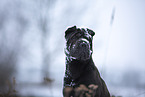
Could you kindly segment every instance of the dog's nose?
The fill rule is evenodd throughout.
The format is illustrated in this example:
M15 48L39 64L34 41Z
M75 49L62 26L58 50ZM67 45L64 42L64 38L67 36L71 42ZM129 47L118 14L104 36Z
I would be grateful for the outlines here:
M83 42L81 44L80 42L80 47L87 47L87 43Z

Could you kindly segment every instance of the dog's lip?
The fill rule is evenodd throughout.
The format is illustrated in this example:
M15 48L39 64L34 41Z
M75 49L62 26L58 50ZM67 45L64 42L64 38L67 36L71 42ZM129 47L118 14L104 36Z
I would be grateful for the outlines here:
M70 56L69 58L72 59L77 60L75 59L82 60L86 60L90 58L90 55L86 55L86 52L85 51L81 51L83 52L79 53L79 57Z

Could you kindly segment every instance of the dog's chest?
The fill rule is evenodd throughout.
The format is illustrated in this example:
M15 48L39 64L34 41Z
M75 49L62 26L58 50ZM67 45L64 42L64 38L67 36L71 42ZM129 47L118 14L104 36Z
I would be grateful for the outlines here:
M68 64L66 65L68 65L67 69L69 73L69 75L73 78L71 79L75 80L81 76L84 71L86 66L88 65L86 64L85 64L78 62L74 61L76 62L72 62Z
M94 79L97 79L93 77L96 76L96 73L93 65L89 63L89 64L78 63L78 61L76 65L76 61L74 65L74 63L68 64L67 65L67 76L68 74L67 78L68 76L70 80L69 86L73 86L74 87L80 84L83 84L88 85L94 83L92 84L96 84L96 80Z

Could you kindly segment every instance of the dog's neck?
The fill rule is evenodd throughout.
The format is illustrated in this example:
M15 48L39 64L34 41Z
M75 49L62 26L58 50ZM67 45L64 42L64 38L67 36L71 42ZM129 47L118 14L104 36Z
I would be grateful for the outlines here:
M92 69L94 67L91 62L93 62L92 57L90 57L90 59L83 61L74 59L70 60L69 61L66 57L66 71L69 76L74 80L80 77L82 73L82 71ZM89 66L86 65L90 64L89 65Z

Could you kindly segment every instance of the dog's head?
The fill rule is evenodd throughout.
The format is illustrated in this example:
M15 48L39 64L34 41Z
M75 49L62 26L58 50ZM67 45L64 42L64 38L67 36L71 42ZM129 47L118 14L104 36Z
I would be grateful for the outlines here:
M65 31L66 47L66 53L67 57L74 59L81 60L85 60L90 59L90 57L92 54L92 41L93 37L95 34L92 30L88 29L80 28L76 28L78 27L74 26L69 28Z

